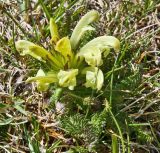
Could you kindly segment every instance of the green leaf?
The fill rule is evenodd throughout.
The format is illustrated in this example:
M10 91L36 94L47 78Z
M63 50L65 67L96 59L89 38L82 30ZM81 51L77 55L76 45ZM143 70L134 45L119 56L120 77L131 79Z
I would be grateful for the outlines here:
M0 121L0 126L6 125L11 123L14 119L15 118L8 118L10 119L6 119L2 121Z
M23 109L20 105L14 105L15 110L16 109L23 114L27 116L28 114L28 112Z
M97 11L93 10L91 11L84 15L78 23L73 31L73 32L70 39L71 43L72 49L75 49L77 46L80 40L84 33L88 30L94 30L94 28L88 25L94 21L96 21L99 17L99 13Z
M54 151L54 149L58 148L60 146L61 140L58 140L53 143L52 144L46 151L46 153L53 153Z
M0 109L6 108L10 105L7 104L0 103Z
M0 113L4 113L10 106L11 105L0 103Z

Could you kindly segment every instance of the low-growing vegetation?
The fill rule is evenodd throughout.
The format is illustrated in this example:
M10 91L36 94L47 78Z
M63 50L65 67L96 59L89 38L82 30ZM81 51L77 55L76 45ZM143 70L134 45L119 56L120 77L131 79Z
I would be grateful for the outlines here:
M0 74L1 78L0 83L0 152L15 153L107 153L160 153L160 50L159 38L160 30L160 0L128 1L124 0L120 1L90 0L30 0L6 1L0 0Z

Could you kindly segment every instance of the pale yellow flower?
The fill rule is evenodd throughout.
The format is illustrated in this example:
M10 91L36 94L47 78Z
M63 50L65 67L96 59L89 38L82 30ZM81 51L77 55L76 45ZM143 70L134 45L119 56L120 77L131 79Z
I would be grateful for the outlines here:
M90 88L99 90L102 88L104 80L103 72L99 69L96 67L87 67L89 68L85 68L83 71L84 74L86 74L86 81L85 86L88 87L92 87Z
M67 71L61 70L60 71L57 76L59 81L59 85L63 87L67 87L71 90L73 90L76 85L76 77L78 74L78 69L72 69Z

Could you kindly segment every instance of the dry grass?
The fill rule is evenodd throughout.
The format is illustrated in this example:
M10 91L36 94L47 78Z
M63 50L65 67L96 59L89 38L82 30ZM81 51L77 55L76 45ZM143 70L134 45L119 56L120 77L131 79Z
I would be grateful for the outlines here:
M71 132L65 126L65 119L69 122L71 117L78 119L78 117L81 119L88 109L82 107L76 102L83 101L82 90L76 91L71 95L66 92L61 99L66 102L66 113L58 112L56 108L49 112L47 108L54 88L44 93L37 92L35 84L26 84L25 81L28 76L34 75L36 70L44 65L35 61L29 57L21 57L15 49L15 41L21 39L27 39L38 44L48 47L49 41L49 35L47 27L48 23L48 17L47 12L52 16L56 16L60 29L61 35L70 35L70 29L74 27L80 16L92 9L98 10L101 14L100 22L95 25L98 29L94 35L113 35L119 38L121 42L121 51L118 56L111 54L106 61L107 67L102 67L106 70L106 84L101 95L87 95L84 101L88 103L94 103L93 108L89 108L92 114L87 121L90 122L91 116L102 111L103 105L102 105L105 98L112 102L112 111L122 131L128 153L133 152L137 153L144 152L160 152L160 143L159 122L160 112L160 51L160 0L130 1L117 1L115 0L106 2L102 0L90 2L86 0L75 3L68 0L63 7L62 2L56 1L46 0L47 13L42 6L40 1L23 1L23 4L17 1L0 1L0 91L0 152L18 152L22 153L29 152L41 153L45 152L49 153L54 152L58 153L73 149L78 152L89 152L89 147L98 141L98 142L91 152L109 152L111 149L111 135L116 134L118 139L119 135L114 123L110 123L109 114L107 120L105 127L94 143L87 140L94 135L91 130L85 131L85 136L79 137ZM90 126L85 120L82 125ZM77 131L83 127L78 127L79 122L77 123ZM121 141L118 141L118 145L121 146ZM61 120L64 125L60 124ZM73 114L70 113L73 109Z

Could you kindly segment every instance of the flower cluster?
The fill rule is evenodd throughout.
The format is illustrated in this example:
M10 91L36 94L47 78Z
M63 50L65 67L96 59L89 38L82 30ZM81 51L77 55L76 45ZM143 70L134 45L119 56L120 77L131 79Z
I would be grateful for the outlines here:
M28 77L27 82L37 82L37 89L40 91L46 91L51 83L55 83L61 87L67 87L72 91L77 84L77 75L85 75L87 80L83 83L87 88L90 87L93 89L101 90L104 80L103 71L99 68L103 63L102 57L106 57L109 53L111 47L116 51L119 51L120 45L119 40L112 36L101 36L94 39L89 42L78 50L77 47L83 34L88 30L94 30L94 28L88 25L99 18L99 15L97 11L92 10L82 17L76 26L70 38L66 37L60 38L57 26L55 22L51 17L50 22L51 43L55 48L49 52L46 49L26 40L20 40L16 42L16 47L18 51L19 51L21 55L26 55L26 54L30 55L40 61L45 63L49 63L52 67L50 71L45 73L41 68L35 77Z

